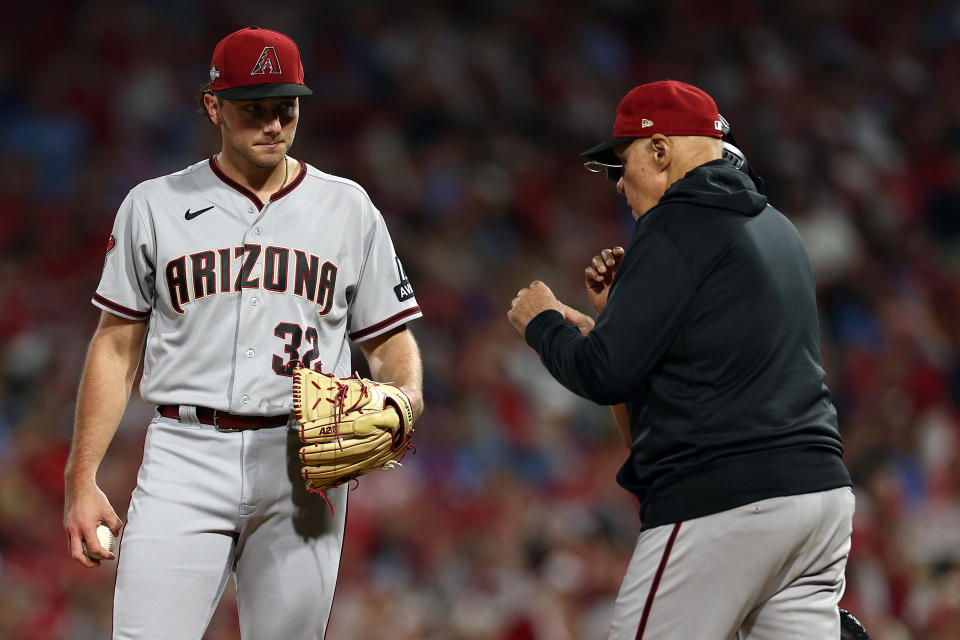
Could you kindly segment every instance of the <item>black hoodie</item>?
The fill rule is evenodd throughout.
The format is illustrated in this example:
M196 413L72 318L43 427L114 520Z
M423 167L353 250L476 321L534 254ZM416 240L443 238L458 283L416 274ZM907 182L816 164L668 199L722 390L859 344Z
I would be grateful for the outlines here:
M795 227L756 190L749 178L721 159L699 166L671 185L657 205L640 218L595 327L586 337L554 311L541 312L527 327L526 339L556 378L574 393L602 404L627 403L633 444L631 454L618 475L618 482L640 498L643 529L710 514L762 499L825 490L851 484L842 460L842 444L820 361L814 273Z

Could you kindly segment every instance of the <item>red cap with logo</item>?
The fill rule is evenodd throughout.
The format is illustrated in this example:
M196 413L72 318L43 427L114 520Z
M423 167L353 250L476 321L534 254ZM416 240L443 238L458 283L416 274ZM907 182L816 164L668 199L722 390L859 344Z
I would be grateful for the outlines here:
M281 33L257 27L249 27L237 31L223 38L216 46L213 53L210 71L210 84L212 92L223 98L233 100L244 100L311 95L312 91L304 85L303 68L298 48L291 38Z
M612 138L582 153L581 156L606 164L618 165L620 161L612 149L638 138L650 137L658 133L668 136L703 136L722 138L722 123L715 101L704 91L694 86L674 80L665 80L642 85L631 90L619 103Z

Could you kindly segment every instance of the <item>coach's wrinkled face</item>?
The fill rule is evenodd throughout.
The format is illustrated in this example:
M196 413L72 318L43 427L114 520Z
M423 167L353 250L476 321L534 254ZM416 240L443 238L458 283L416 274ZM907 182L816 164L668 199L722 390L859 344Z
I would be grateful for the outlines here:
M617 183L617 191L626 197L628 205L632 208L634 218L638 219L657 203L665 192L669 184L667 170L671 158L672 148L669 138L659 133L649 138L638 138L627 144L617 147L614 151L623 164L623 175Z
M257 168L274 168L284 157L293 143L299 116L299 103L297 97L251 100L209 100L206 104L213 123L221 128L225 151L231 151ZM212 110L212 103L216 105Z

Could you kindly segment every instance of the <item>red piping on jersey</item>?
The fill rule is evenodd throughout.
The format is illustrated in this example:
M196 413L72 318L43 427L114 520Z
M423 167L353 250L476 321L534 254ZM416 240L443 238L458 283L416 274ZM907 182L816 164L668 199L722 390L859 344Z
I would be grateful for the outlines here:
M672 549L682 523L678 522L674 526L667 542L647 597L637 631L636 640L642 640L655 595L660 583Z
M279 199L286 195L299 185L304 179L306 175L305 165L304 161L300 161L300 170L296 177L286 186L272 195L269 201L274 201Z
M380 322L368 327L349 334L349 339L354 340L363 337L375 332L411 315L421 312L420 306L416 306L400 312Z
M260 200L258 196L251 191L228 176L221 170L216 162L216 156L209 158L209 164L213 172L219 179L245 196L256 206L258 210L262 209L264 205ZM273 194L270 198L271 202L279 199L286 195L290 192L303 181L306 175L305 163L299 160L300 169L298 174L291 183Z
M127 308L111 301L98 294L94 293L92 300L101 304L116 312L132 316L139 319L148 317L150 315L150 311L143 312Z

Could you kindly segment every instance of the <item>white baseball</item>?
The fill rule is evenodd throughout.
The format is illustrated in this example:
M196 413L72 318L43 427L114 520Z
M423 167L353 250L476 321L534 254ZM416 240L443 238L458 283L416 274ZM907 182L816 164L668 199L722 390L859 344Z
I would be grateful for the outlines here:
M113 534L109 528L103 524L99 524L96 529L96 535L102 547L108 552L112 553L115 539ZM89 557L85 540L82 545L84 554Z

